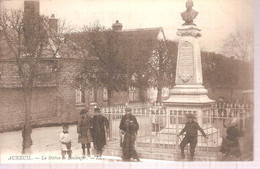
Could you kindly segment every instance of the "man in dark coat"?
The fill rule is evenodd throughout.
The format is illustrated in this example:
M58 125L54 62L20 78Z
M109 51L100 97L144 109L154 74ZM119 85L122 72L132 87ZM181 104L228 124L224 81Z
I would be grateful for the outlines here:
M200 127L198 123L194 121L195 117L193 114L187 114L186 117L188 121L186 122L185 126L182 130L178 135L179 136L186 132L186 134L181 143L180 142L181 152L181 156L183 159L185 158L184 151L185 146L190 143L190 147L191 159L192 161L194 156L196 145L197 145L197 141L198 131L199 130L206 139L207 137L205 133L201 127Z
M85 157L85 148L87 148L87 153L89 157L90 155L90 144L92 140L92 139L91 135L90 130L92 127L92 118L86 113L89 112L85 109L82 109L80 113L81 117L78 121L77 126L78 139L78 143L82 143L83 157Z
M119 127L124 135L123 144L122 142L123 155L122 159L125 161L129 161L131 157L132 158L135 159L138 161L140 161L136 151L135 148L135 144L137 133L137 132L139 129L139 125L137 121L135 116L131 114L131 109L129 108L127 108L125 109L126 113L122 118Z
M102 149L106 143L106 133L108 133L109 126L109 122L107 118L101 114L100 113L100 108L95 108L94 111L95 114L92 119L93 128L92 129L92 135L94 147L96 149L97 155L98 157L102 155Z

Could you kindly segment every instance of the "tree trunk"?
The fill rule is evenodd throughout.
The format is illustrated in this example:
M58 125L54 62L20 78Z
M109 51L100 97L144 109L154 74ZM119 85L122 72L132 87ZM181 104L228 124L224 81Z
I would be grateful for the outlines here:
M158 93L157 94L157 102L160 103L162 102L162 88L163 87L159 86L157 88Z
M112 90L111 89L107 89L108 99L108 106L111 106L112 92Z
M158 89L157 98L157 102L160 103L162 102L162 94L163 82L164 78L163 80L163 73L164 75L163 70L163 55L161 51L159 54L159 73L158 80L157 84L158 82L157 91Z
M31 124L31 92L29 92L24 94L25 108L25 117L24 124L22 130L22 135L23 139L22 144L22 154L30 154L31 152L31 148L32 142L31 135L32 131Z
M233 98L233 94L234 92L233 87L230 87L230 102L234 102L235 100Z

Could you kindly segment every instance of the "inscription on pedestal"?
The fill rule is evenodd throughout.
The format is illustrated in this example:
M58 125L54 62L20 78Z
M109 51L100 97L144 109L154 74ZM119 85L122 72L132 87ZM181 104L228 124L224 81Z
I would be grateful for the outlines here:
M181 44L179 54L179 61L178 65L179 69L178 72L179 82L184 84L188 84L191 83L193 78L194 72L193 48L193 46L190 42L186 41Z

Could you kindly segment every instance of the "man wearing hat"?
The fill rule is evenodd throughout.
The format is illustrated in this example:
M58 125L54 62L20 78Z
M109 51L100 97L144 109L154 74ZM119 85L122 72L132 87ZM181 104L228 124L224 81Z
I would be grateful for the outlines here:
M79 120L78 119L77 127L78 139L78 143L82 143L83 157L85 157L85 148L87 148L87 153L89 157L90 155L90 144L92 140L92 139L91 135L90 130L92 127L92 118L87 113L89 112L85 109L82 109L80 113L81 116Z
M138 161L140 161L136 151L135 148L135 144L137 132L139 129L139 125L137 121L135 116L131 114L132 109L128 108L125 109L126 113L122 118L119 127L124 135L124 140L122 146L123 151L123 155L122 159L125 161L129 161L131 157L132 158L135 159Z
M193 160L194 155L197 142L198 130L200 131L205 138L207 138L206 134L196 121L194 121L195 117L193 114L188 114L186 115L187 121L184 128L182 130L177 136L179 136L186 132L186 134L184 138L183 139L180 144L181 150L181 156L183 159L185 158L184 149L186 145L190 143L190 146L191 160Z
M106 143L106 133L108 133L109 126L109 122L107 118L101 114L100 113L100 108L95 108L94 111L95 114L92 119L93 128L92 129L92 133L94 148L96 149L96 153L97 157L101 157L102 153L102 149Z

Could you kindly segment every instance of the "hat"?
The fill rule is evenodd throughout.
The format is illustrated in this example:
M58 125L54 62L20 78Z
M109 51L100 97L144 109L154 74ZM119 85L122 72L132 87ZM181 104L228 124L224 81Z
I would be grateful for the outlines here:
M100 108L99 107L95 107L97 108L94 108L95 113L96 111L100 112Z
M125 111L128 112L130 111L131 113L132 109L130 108L125 108Z
M186 118L191 119L195 119L197 118L193 115L195 114L186 114Z
M231 127L237 124L239 121L238 117L235 117L227 121L226 125L227 127Z
M69 128L69 125L66 123L64 123L63 126L63 128Z
M80 111L80 114L86 114L88 111L89 110L83 109Z

